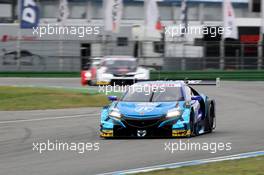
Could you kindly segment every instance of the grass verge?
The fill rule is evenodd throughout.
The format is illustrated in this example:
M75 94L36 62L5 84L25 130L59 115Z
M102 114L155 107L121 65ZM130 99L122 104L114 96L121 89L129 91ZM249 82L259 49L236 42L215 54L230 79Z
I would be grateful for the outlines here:
M175 174L184 175L262 175L264 171L264 156L260 156L258 157L250 158L235 160L226 161L214 163L210 163L202 165L198 165L194 166L184 167L173 169L168 169L159 171L155 171L146 173L139 173L136 175L165 175L163 174L170 175L177 175Z
M102 94L96 93L91 93L83 91L74 91L65 89L43 88L21 87L0 86L0 110L5 110L9 111L18 110L28 110L51 109L73 108L84 107L100 107L108 104L109 102L106 96Z

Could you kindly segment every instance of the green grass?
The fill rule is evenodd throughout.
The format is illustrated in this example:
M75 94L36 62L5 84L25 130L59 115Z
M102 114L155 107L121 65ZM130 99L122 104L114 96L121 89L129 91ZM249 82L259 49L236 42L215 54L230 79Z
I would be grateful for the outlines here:
M155 171L146 173L140 173L137 175L165 175L163 174L170 175L222 175L263 175L264 173L264 156L260 156L260 157L249 158L245 159L233 160L214 163L210 163L202 165L198 165L194 166L184 167L173 169L168 169L159 171Z
M0 89L0 110L6 110L10 111L15 110L27 110L50 109L72 108L85 107L100 107L108 104L109 102L106 96L102 94L96 93L90 93L87 91L76 91L64 89L46 88L17 87L3 86Z

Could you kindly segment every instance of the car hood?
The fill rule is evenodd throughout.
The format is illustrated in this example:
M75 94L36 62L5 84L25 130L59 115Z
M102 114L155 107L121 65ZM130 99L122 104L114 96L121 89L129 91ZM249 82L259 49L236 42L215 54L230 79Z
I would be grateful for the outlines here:
M178 102L119 102L116 107L119 109L120 113L124 115L125 117L134 118L147 118L160 117L166 115L167 111L174 108Z

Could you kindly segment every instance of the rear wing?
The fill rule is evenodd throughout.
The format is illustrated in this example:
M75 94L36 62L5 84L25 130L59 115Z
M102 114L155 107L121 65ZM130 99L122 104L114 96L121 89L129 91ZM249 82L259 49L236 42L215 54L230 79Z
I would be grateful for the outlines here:
M192 86L193 85L200 85L211 86L215 86L220 87L220 78L216 78L215 80L184 80L185 83Z
M189 80L188 79L182 80L167 80L169 79L163 80L134 80L134 83L141 82L156 81L164 81L179 82L184 83L191 86L201 85L208 86L213 86L220 87L220 78L216 78L215 80Z

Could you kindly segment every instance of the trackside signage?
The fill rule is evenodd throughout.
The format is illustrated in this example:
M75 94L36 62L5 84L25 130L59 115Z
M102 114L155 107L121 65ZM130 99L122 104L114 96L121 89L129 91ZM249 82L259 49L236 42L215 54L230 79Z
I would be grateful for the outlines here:
M20 4L21 10L21 20L20 27L26 29L32 28L37 26L39 22L39 9L35 1L33 0L21 0Z

